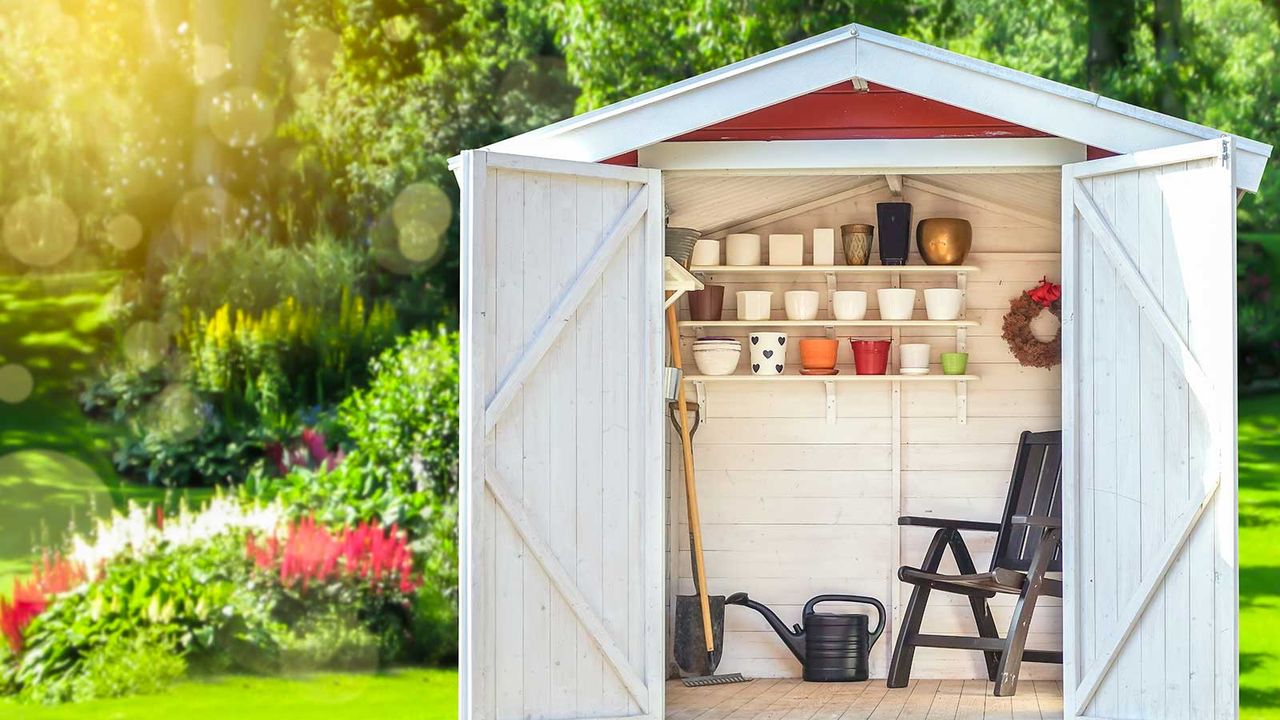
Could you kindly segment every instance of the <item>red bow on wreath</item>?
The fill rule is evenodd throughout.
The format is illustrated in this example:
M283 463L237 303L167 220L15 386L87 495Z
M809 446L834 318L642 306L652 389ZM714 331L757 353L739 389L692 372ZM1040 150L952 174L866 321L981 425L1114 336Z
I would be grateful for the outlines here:
M1043 307L1048 308L1054 302L1060 299L1062 293L1060 285L1048 281L1046 275L1037 287L1027 292L1029 297Z

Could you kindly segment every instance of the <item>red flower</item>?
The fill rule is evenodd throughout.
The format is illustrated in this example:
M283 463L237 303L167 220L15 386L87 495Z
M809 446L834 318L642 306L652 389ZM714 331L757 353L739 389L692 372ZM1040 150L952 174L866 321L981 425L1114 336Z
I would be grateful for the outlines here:
M354 528L345 528L334 532L317 523L313 516L288 524L283 542L272 536L260 545L253 535L246 537L246 556L262 569L276 572L282 585L306 589L313 583L341 579L361 578L377 593L383 590L385 580L405 594L415 589L422 581L413 574L412 556L404 534L395 526L386 529L375 523L362 522Z
M5 637L13 653L21 652L23 644L23 632L32 621L45 610L52 598L75 587L86 580L86 574L83 567L58 555L52 556L46 554L40 563L33 566L32 577L27 581L16 580L14 584L13 599L11 603L0 597L0 631Z

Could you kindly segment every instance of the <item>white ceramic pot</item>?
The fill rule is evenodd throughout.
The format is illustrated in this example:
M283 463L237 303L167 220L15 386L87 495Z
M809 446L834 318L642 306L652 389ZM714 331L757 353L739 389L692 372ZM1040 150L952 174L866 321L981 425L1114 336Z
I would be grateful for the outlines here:
M867 292L855 290L835 291L832 295L832 309L835 319L840 320L857 321L865 319L867 307Z
M924 343L912 343L900 345L900 367L906 369L917 368L928 369L930 362L931 345Z
M730 375L736 370L741 353L741 346L736 347L694 347L693 352L695 363L700 373L705 375L716 376Z
M903 321L911 319L914 307L916 293L914 289L887 288L877 290L877 295L881 320Z
M803 234L770 234L769 239L769 266L797 266L803 264L804 239Z
M829 266L834 265L835 251L835 228L814 228L812 232L812 265L817 266Z
M770 319L772 291L740 291L736 293L737 307L737 316L739 320L746 320L757 321Z
M814 320L817 316L819 305L819 293L815 291L802 290L800 291L788 291L784 293L784 306L787 318L791 320Z
M760 375L782 375L785 368L785 353L787 338L787 333L765 332L749 334L751 366L753 374Z
M923 290L927 316L931 320L954 320L959 318L962 302L962 293L959 289L949 288L932 288Z
M749 266L761 264L761 245L760 236L756 234L729 234L726 239L725 252L727 266Z
M696 266L712 266L720 264L720 241L711 239L698 239L693 250L691 261L691 265Z

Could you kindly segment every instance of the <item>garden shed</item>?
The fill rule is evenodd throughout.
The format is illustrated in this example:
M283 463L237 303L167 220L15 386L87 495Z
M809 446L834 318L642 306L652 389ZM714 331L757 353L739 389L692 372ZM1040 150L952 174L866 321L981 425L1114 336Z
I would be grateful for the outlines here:
M461 716L478 718L681 717L905 717L1231 718L1237 716L1235 209L1240 194L1257 189L1270 146L858 25L851 25L456 157L452 164L462 188ZM932 530L898 525L899 517L1000 520L1022 432L1061 431L1061 598L1042 598L1029 626L1026 646L1061 652L1063 665L1028 663L1013 697L992 697L983 652L928 646L916 653L911 685L889 691L883 682L913 589L896 574L925 555ZM811 595L844 591L876 597L888 606L887 630L871 653L869 683L797 683L802 667L758 615L734 606L726 614L719 673L741 672L756 682L692 689L670 682L675 598L693 592L680 436L667 426L665 303L678 292L714 284L726 288L716 316L694 319L680 298L676 337L686 359L700 336L742 343L762 330L840 340L835 374L800 374L797 342L781 349L777 375L756 374L745 350L728 375L704 373L686 361L683 384L700 426L694 439L706 588L715 595L747 591L792 624ZM926 264L913 245L903 264L849 264L839 251L842 225L878 223L878 203L909 202L915 219L960 218L972 228L972 248L959 266ZM1061 285L1061 364L1046 368L1021 365L1001 333L1010 302L1045 279ZM663 260L666 226L692 228L708 241L758 236L754 263L715 258L682 270ZM962 596L936 593L915 634L976 635L976 612ZM937 320L918 296L903 319L891 320L877 289L960 289L959 313ZM848 337L890 340L894 349L885 375L854 370ZM871 308L855 319L835 317L835 294L864 290ZM817 290L819 316L796 320L785 292ZM751 291L773 292L762 319L734 319ZM990 613L1003 636L1020 596L993 597ZM989 534L964 531L978 566L996 551ZM899 365L897 347L928 345L921 373ZM951 375L938 371L941 352L967 352L968 367ZM780 260L793 236L801 236L799 264Z

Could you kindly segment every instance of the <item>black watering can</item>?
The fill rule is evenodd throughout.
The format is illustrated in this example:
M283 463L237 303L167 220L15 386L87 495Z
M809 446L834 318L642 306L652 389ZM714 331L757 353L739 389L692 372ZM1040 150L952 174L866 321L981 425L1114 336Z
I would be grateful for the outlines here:
M739 592L729 596L725 601L727 605L741 605L757 611L762 615L803 666L803 680L811 682L843 682L867 680L869 672L869 652L885 627L885 608L878 600L865 596L834 594L825 594L814 597L807 602L802 613L803 626L795 625L793 629L788 629L778 616L766 606L750 599L747 594ZM879 621L873 633L868 631L868 616L863 614L816 613L815 605L829 601L856 603L873 605L879 613Z

